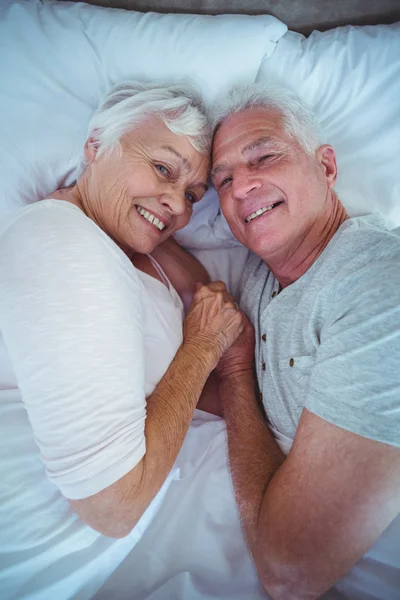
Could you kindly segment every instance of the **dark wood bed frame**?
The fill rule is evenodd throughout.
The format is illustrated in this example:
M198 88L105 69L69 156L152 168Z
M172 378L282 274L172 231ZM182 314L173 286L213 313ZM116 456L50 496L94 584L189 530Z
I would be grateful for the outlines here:
M342 25L367 25L391 23L400 21L400 0L86 0L91 4L146 12L150 11L176 13L215 14L233 13L246 14L272 14L288 25L289 29L303 33L307 35L314 29L324 30L329 29Z

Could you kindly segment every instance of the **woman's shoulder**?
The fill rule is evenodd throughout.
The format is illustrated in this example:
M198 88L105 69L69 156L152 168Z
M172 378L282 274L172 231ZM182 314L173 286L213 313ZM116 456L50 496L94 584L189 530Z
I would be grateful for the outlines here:
M92 221L80 208L69 202L56 199L45 199L37 202L21 210L9 218L0 229L0 254L16 253L21 261L29 258L37 263L41 257L52 257L52 261L64 264L69 261L87 265L87 269L92 268L122 272L128 272L131 277L133 268L128 258L109 236Z
M0 230L0 236L4 234L12 228L14 236L18 230L25 230L31 228L37 228L38 225L42 227L46 226L48 227L52 225L62 229L63 225L67 227L72 221L75 225L80 222L83 228L88 220L80 209L69 202L52 199L47 199L35 202L19 210L11 215L4 221Z
M67 290L90 288L92 294L100 294L100 289L107 288L111 294L117 291L121 295L129 294L129 298L142 295L143 286L131 262L113 240L79 209L70 203L56 200L44 200L24 209L14 216L0 233L0 255L4 260L0 260L0 283L8 280L12 273L17 274L21 281L31 278L41 282L42 287L54 285Z
M12 238L14 244L30 242L31 247L36 244L37 248L46 246L49 250L53 247L61 247L65 250L85 252L97 247L106 250L120 250L107 234L79 208L70 202L56 199L44 199L36 202L20 210L9 217L2 225L0 229L0 245L6 243Z

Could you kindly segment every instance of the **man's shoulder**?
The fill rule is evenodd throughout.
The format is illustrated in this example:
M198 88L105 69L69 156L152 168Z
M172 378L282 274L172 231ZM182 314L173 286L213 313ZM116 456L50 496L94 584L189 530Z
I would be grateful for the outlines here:
M320 309L325 323L338 322L346 316L353 315L354 320L359 315L368 316L384 313L392 320L397 319L400 290L400 237L397 232L392 232L382 227L371 226L371 220L365 221L358 219L344 228L323 253L321 264L315 270L304 293L311 304L313 297Z
M374 255L376 258L399 254L400 250L400 232L396 230L389 231L380 215L372 214L361 217L351 218L344 222L332 240L333 243L328 246L325 251L328 255L329 253L348 255L362 260L369 255Z
M343 224L321 255L315 266L313 279L318 286L327 285L335 285L344 280L349 281L353 278L361 277L370 283L381 269L383 275L391 265L399 264L400 258L400 236L398 231L389 231L384 225L383 221L376 215L367 215L369 216L350 219Z

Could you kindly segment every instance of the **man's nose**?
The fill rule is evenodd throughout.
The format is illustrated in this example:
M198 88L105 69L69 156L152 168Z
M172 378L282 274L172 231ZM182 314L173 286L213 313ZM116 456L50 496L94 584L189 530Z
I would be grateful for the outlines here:
M262 184L261 180L256 174L251 172L248 168L244 167L240 167L235 170L232 175L232 191L234 196L240 199L245 199L251 191L256 190L260 188Z

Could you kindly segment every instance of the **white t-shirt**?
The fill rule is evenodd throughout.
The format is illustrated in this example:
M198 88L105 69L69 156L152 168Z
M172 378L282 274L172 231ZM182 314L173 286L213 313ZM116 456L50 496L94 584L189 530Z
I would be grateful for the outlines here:
M0 230L0 595L3 600L89 598L130 551L137 537L134 533L120 541L106 538L83 523L70 507L66 498L79 499L95 494L121 478L139 462L146 450L144 433L146 401L167 369L182 341L183 306L175 290L135 268L115 243L74 205L58 200L44 200L24 209Z

